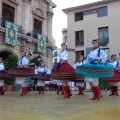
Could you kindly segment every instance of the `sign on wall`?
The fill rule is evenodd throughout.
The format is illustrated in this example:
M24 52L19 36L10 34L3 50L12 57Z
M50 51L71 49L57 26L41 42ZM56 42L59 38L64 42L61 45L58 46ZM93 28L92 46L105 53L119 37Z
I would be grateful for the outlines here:
M12 45L17 45L17 39L18 29L17 25L16 25L13 23L6 21L6 29L5 38L5 42Z
M47 37L42 35L38 34L38 44L37 49L38 47L38 52L40 52L45 53L46 51L46 41Z

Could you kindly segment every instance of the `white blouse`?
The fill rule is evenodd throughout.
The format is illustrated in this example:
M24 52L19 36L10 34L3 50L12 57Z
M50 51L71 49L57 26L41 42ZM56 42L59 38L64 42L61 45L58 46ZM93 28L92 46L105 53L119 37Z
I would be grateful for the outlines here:
M20 59L18 65L21 66L25 66L29 64L29 62L27 58L25 57L24 57Z
M78 62L73 65L73 67L75 70L77 66L81 66L81 65L85 64L85 61L81 62Z
M117 60L109 63L112 65L113 65L114 69L115 67L116 69L118 62Z
M38 74L40 72L46 72L46 74L51 74L51 70L45 67L37 67L35 70L35 74Z
M89 58L96 59L99 61L100 59L102 62L106 62L107 58L107 54L106 54L105 50L100 49L100 53L98 57L98 52L99 48L98 48L94 50L91 50L89 54L87 55L86 62L89 62Z
M61 52L59 56L60 60L61 61L62 61L66 60L67 62L68 58L68 52L69 51L65 50Z

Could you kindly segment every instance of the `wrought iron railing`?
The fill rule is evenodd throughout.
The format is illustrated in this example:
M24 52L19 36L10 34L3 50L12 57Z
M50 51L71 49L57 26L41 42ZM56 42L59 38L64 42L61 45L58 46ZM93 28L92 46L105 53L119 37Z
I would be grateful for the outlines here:
M4 28L5 28L5 25L6 19L0 18L0 26ZM18 28L18 33L22 33L20 34L24 33L22 31L22 26L16 24Z
M38 33L34 31L33 31L31 32L30 32L32 37L36 39L38 39ZM52 44L48 39L48 37L44 35L41 35L46 37L46 43L51 44Z

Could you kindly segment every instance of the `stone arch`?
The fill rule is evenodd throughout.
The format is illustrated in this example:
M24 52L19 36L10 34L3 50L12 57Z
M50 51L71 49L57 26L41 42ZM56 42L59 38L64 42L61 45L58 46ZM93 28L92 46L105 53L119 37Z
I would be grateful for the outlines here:
M4 61L5 60L6 60L9 55L14 55L18 57L18 55L14 52L10 50L3 49L1 50L0 51L0 57L2 57Z
M36 7L33 9L33 13L41 17L41 18L45 18L45 15L42 9L38 7Z

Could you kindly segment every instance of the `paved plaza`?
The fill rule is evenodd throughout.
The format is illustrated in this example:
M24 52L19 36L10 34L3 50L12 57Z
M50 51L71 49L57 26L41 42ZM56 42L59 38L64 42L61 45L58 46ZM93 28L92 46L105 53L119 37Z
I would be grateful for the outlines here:
M56 92L45 92L45 94L38 95L36 90L36 92L29 92L26 96L22 97L18 96L21 94L18 92L6 93L5 95L1 96L0 97L0 120L119 120L120 118L120 97L116 97L112 96L113 97L107 96L110 94L105 92L103 93L104 97L102 99L93 101L89 100L92 95L92 93L90 92L86 92L84 96L80 95L82 96L77 95L77 91L72 91L73 96L67 99L68 98L64 99L62 95L57 95Z

